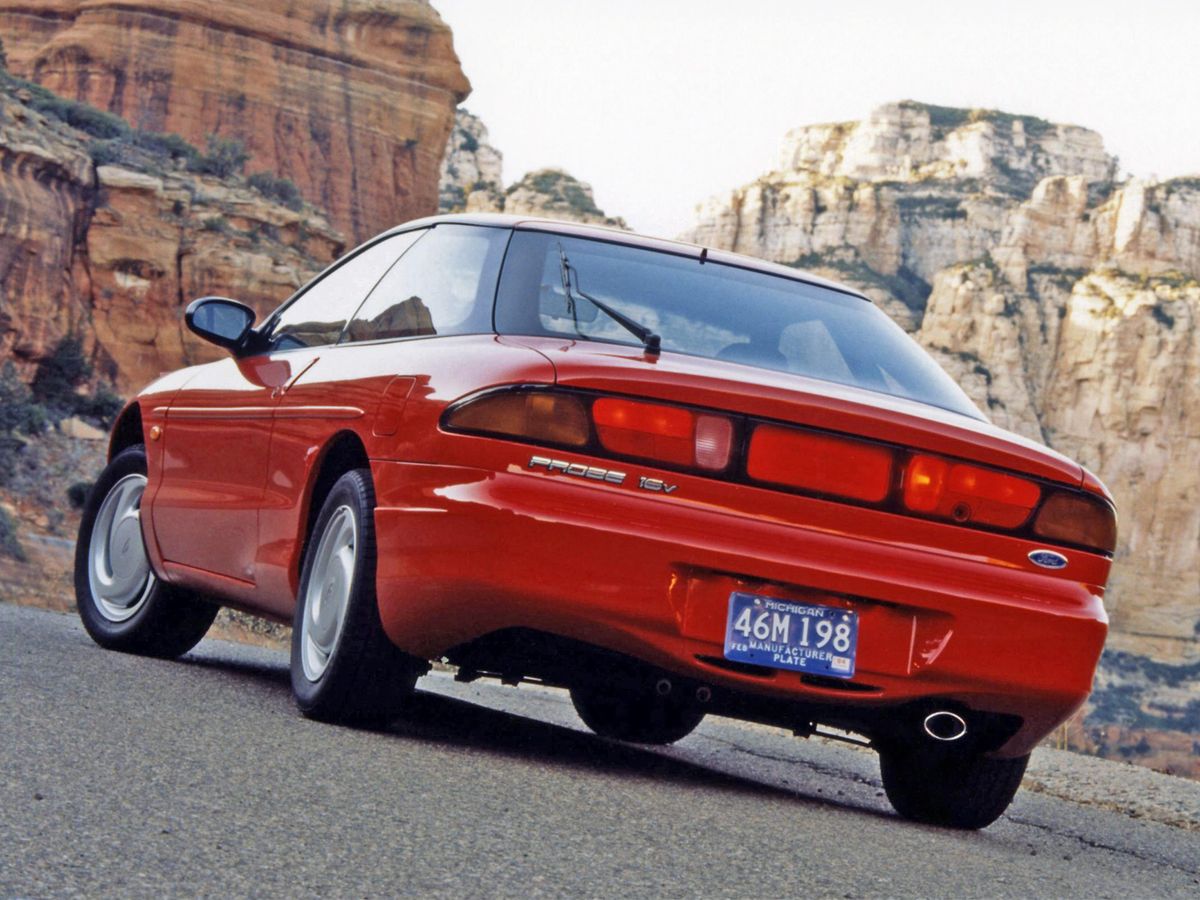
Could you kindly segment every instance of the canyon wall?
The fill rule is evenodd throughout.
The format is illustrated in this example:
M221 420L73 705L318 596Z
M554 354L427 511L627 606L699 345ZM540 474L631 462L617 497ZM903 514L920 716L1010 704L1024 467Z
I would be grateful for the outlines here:
M1200 275L1200 177L1165 181L1117 180L1117 165L1095 132L1024 116L904 102L882 106L862 121L799 128L787 134L776 171L701 204L687 239L805 268L856 286L877 301L938 358L997 424L1050 444L1097 472L1115 494L1120 518L1120 540L1107 603L1113 624L1112 646L1165 659L1200 659Z
M268 171L295 181L307 201L326 210L333 225L357 242L400 222L436 211L438 172L456 106L471 90L453 48L451 32L427 0L262 0L251 3L201 0L0 0L0 26L11 70L62 95L107 110L148 131L177 133L202 148L209 134L242 140L251 154L249 171Z
M270 200L238 178L224 180L172 168L169 162L145 155L139 166L97 166L87 151L87 136L30 108L20 97L27 92L7 86L0 93L0 359L13 360L26 378L65 335L80 335L99 376L128 395L164 371L216 356L220 352L185 331L182 313L189 300L209 293L233 296L266 313L342 252L345 239L312 207L297 210Z

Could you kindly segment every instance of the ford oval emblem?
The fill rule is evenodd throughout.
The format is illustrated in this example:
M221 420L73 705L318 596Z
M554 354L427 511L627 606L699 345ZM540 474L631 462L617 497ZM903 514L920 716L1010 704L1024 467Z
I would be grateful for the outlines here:
M1029 560L1039 567L1056 570L1065 568L1068 564L1068 559L1062 554L1054 551L1043 549L1032 551L1028 554Z

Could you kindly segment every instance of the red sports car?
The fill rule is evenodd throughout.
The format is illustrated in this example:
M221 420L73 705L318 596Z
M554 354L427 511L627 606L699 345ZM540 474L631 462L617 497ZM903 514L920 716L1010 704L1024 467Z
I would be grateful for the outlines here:
M79 610L90 635L105 647L172 658L197 644L221 603L293 624L291 667L295 698L306 716L348 722L384 722L400 711L431 658L457 665L460 679L530 680L567 688L583 721L602 736L661 744L686 736L708 712L788 727L806 736L822 725L862 735L880 752L883 783L894 808L910 819L972 829L991 823L1011 802L1033 747L1085 701L1107 629L1102 599L1116 537L1114 504L1102 483L1072 460L991 425L955 383L879 309L855 291L780 265L606 229L510 217L456 216L419 220L387 232L339 260L255 328L252 310L227 298L201 298L186 310L189 328L231 352L229 358L169 374L145 389L117 419L107 466L85 507L75 567Z

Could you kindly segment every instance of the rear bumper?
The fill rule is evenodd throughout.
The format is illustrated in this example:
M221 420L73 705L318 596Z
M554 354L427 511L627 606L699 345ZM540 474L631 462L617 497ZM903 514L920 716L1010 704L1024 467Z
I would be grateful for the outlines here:
M404 650L428 658L497 630L518 627L540 630L621 652L719 689L822 708L857 710L865 717L926 700L959 704L975 711L1019 716L1023 725L999 750L1001 756L1025 753L1086 700L1107 630L1100 587L1025 570L983 555L937 551L903 540L881 541L663 501L658 497L513 469L500 472L453 466L375 462L379 606L385 631ZM729 594L735 590L854 608L859 616L857 672L850 683L815 682L797 671L731 671L722 661Z

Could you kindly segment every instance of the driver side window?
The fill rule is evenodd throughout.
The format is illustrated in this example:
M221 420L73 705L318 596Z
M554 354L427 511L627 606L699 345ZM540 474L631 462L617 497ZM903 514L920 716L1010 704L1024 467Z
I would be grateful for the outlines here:
M367 247L326 274L306 289L300 297L281 312L271 331L269 347L273 351L332 344L336 343L349 317L397 259L424 234L423 230L399 234Z

